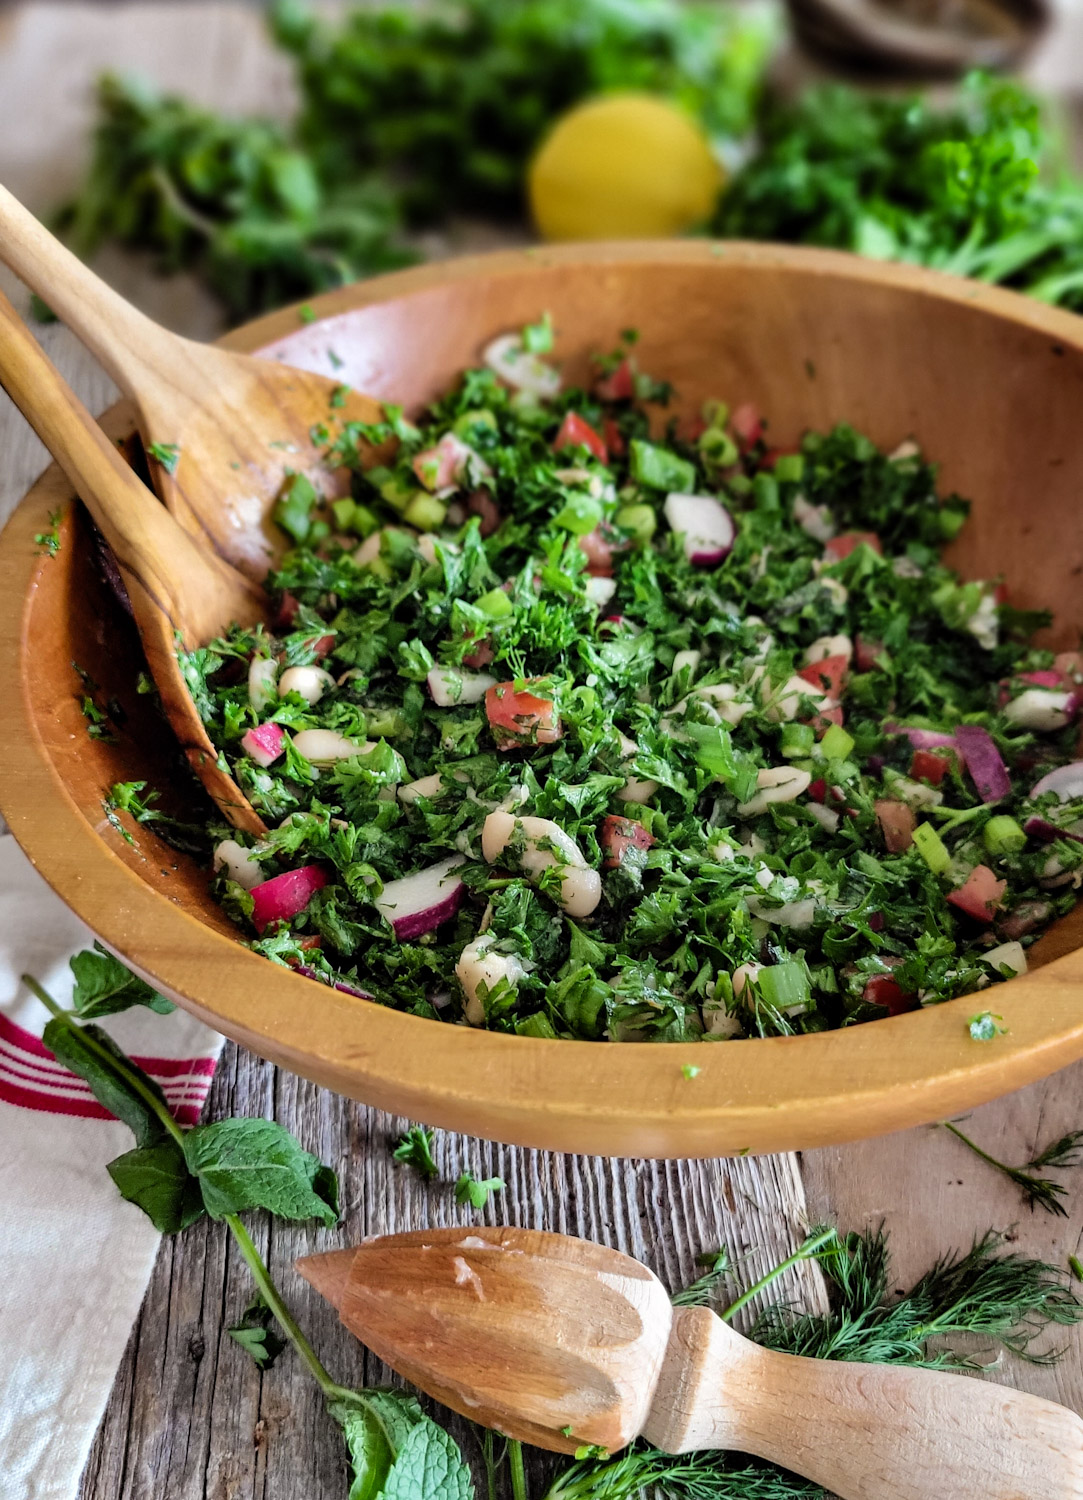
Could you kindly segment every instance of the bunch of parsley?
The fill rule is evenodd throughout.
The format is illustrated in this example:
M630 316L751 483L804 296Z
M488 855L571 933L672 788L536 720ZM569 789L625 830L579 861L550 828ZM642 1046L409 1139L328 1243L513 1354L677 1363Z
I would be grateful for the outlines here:
M1036 98L1014 81L975 75L967 80L953 103L940 107L923 98L868 95L842 85L811 90L794 102L767 102L760 121L760 146L723 196L714 228L722 236L836 247L879 258L917 262L959 274L1013 286L1045 301L1083 307L1083 185L1064 170Z
M503 217L521 212L524 163L551 121L571 103L602 88L645 88L673 97L702 119L711 134L730 140L749 129L771 28L731 7L674 0L463 0L457 5L361 7L333 22L311 18L294 0L283 0L271 17L272 35L294 60L301 99L300 120L288 125L214 114L134 79L102 78L91 166L78 194L59 211L58 227L81 257L109 240L150 252L164 271L193 270L222 301L234 320L414 259L405 228L420 222L439 224L458 211Z

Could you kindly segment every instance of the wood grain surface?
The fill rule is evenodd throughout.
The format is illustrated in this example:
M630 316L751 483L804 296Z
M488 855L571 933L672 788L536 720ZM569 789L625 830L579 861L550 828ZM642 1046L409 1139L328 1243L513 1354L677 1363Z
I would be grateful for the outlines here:
M1069 1172L1068 1219L1026 1210L1017 1191L937 1127L803 1156L699 1163L649 1163L538 1154L442 1135L436 1145L443 1181L428 1187L391 1160L390 1147L403 1123L338 1098L227 1045L207 1104L208 1117L245 1113L275 1118L342 1171L347 1219L340 1234L258 1226L258 1238L297 1313L333 1374L346 1382L383 1378L325 1304L291 1271L294 1256L372 1233L435 1224L505 1221L578 1233L631 1251L673 1286L694 1275L693 1254L726 1242L738 1258L742 1279L752 1279L799 1240L805 1222L832 1218L849 1228L886 1219L892 1233L898 1285L907 1284L937 1257L993 1225L1009 1230L1015 1246L1062 1264L1078 1250L1083 1226L1083 1179ZM221 1226L204 1224L165 1242L85 1477L80 1500L342 1500L347 1488L342 1448L305 1376L289 1357L261 1376L224 1332L250 1298L248 1277ZM257 12L238 5L138 5L95 8L47 4L8 8L0 18L0 178L39 210L72 184L84 149L90 80L104 67L142 67L162 82L238 112L261 102L278 114L290 107L286 73L262 42ZM1083 1120L1083 1064L973 1113L965 1127L986 1148L1015 1162ZM159 284L138 263L105 261L118 286L168 325L203 338L218 330L217 310L188 280ZM1078 1331L1061 1337L1066 1356L1052 1369L1000 1362L992 1376L1083 1410L1083 1339ZM0 520L44 464L44 452L0 395ZM43 342L93 411L116 397L111 383L61 327L40 330ZM455 1207L450 1185L463 1167L504 1178L508 1186L485 1216ZM783 1294L811 1306L822 1305L823 1284L807 1266L782 1285ZM455 1428L472 1460L479 1457L474 1439L462 1424ZM1048 51L1041 67L1056 76L1056 58Z

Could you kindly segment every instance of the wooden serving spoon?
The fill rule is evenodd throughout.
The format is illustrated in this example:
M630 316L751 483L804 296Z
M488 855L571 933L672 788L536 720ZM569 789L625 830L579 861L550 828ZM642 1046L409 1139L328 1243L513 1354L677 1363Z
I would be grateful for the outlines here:
M234 622L250 626L266 616L266 599L261 588L193 539L145 486L56 370L6 298L0 293L0 382L70 479L114 553L126 586L151 673L161 695L163 707L192 767L224 815L236 826L257 834L266 832L263 822L225 770L199 716L176 658L177 641L190 649L206 644Z
M260 581L287 542L269 514L288 473L305 473L326 496L346 491L347 476L329 472L324 451L312 441L312 429L334 422L380 422L384 409L375 399L340 387L326 377L187 339L163 329L107 286L36 220L6 189L0 186L0 259L43 299L96 356L134 406L144 445L159 444L176 451L175 464L152 461L154 482L163 501L185 531L249 577Z
M847 1500L1079 1500L1083 1495L1083 1419L1053 1402L974 1378L929 1370L807 1359L769 1351L743 1338L706 1307L673 1307L664 1287L645 1266L619 1252L571 1237L512 1228L456 1229L409 1232L298 1261L298 1270L339 1310L342 1322L394 1370L453 1410L515 1438L565 1453L585 1443L616 1451L640 1435L668 1453L730 1448L757 1455L810 1478Z

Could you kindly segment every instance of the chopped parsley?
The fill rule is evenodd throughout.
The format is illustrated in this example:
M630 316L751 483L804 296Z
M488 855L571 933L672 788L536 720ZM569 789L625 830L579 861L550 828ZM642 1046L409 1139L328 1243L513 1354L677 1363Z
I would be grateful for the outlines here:
M167 443L155 442L148 445L147 449L149 456L153 458L171 475L175 474L180 459L180 449L178 445Z
M63 513L59 508L50 512L49 517L49 529L44 532L36 533L34 537L35 542L41 552L50 557L54 557L59 553L61 545L60 528Z
M546 319L495 342L455 387L412 421L390 406L384 422L367 427L328 413L328 452L353 472L352 493L328 503L303 476L289 475L275 513L294 543L269 581L279 607L274 630L240 630L180 659L195 700L224 761L271 831L260 841L223 829L216 890L260 953L419 1017L547 1039L714 1042L846 1027L982 990L1026 969L1026 948L1072 903L1083 878L1083 776L1073 771L1082 656L1029 644L1045 617L1013 611L998 580L962 581L939 556L967 521L967 501L937 492L937 473L911 441L886 453L845 423L780 452L755 409L709 401L697 423L665 422L669 387L638 370L627 338L583 388L561 388ZM283 899L274 877L301 870L303 905ZM1000 1019L988 1010L969 1023L975 1041L996 1037ZM394 441L395 455L365 470L365 445Z

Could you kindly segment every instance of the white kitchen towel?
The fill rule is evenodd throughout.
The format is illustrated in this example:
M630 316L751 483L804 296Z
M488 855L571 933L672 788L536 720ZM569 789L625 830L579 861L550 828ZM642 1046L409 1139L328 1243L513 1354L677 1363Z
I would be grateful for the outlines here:
M139 1209L121 1200L104 1167L132 1145L131 1133L97 1105L85 1084L57 1063L40 1041L48 1013L19 980L22 973L32 974L61 1005L70 1003L72 979L67 960L93 937L38 876L9 833L0 836L0 1500L74 1500L87 1456L148 1283L160 1236ZM188 1124L198 1119L223 1039L179 1010L165 1017L139 1008L101 1023L160 1084L176 1115Z

